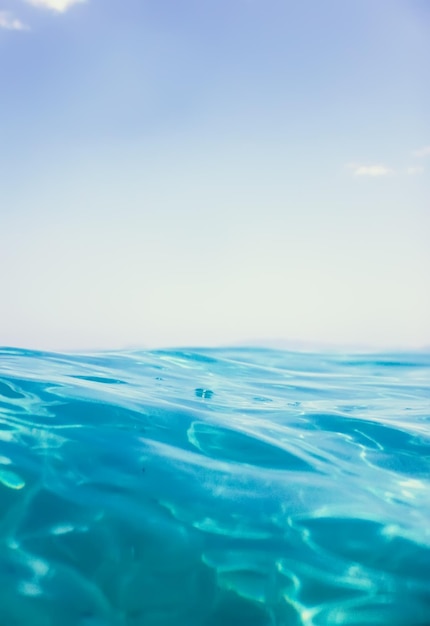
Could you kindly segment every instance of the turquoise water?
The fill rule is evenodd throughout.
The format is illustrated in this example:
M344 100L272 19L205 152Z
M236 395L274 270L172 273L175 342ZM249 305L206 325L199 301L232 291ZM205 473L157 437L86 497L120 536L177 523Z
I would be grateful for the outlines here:
M430 353L338 356L257 349L158 350L69 355L2 348L0 354L0 626L302 626L351 625L425 626L430 624Z

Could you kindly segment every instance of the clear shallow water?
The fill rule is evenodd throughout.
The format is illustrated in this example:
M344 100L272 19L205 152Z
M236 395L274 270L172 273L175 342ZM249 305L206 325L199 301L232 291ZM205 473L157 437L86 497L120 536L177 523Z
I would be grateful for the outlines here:
M0 358L0 626L302 626L349 625L429 626L430 622L430 354L327 356L258 349L211 349L66 355L2 348Z

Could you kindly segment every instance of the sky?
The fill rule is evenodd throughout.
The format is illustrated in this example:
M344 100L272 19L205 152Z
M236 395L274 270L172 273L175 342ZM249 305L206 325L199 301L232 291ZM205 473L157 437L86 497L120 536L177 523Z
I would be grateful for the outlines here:
M74 350L286 342L293 345L416 349L430 345L430 4L424 0L169 0L0 0L0 345L51 350Z

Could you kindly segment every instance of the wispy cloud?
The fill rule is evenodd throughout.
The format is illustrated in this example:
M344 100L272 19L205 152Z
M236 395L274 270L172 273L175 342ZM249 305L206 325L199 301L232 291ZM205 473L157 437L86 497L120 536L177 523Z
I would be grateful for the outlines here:
M392 169L382 164L364 165L353 163L347 165L347 166L353 173L356 177L357 176L380 177L387 176L394 173Z
M48 9L62 13L66 11L74 5L80 3L87 1L85 0L27 0L28 3L34 6Z
M422 166L416 166L414 167L408 167L406 171L407 175L418 175L422 173L423 173L424 169Z
M0 11L0 28L8 30L21 31L29 30L29 27L22 22L18 19L8 12Z
M430 145L423 147L414 151L413 152L413 156L419 158L429 157L430 155Z

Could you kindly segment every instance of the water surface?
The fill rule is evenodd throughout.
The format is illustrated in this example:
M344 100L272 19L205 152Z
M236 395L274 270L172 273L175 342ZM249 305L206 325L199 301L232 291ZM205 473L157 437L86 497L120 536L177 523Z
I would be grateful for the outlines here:
M430 354L327 355L243 348L141 351L65 355L14 349L0 349L0 626L383 626L428 626L430 622Z

